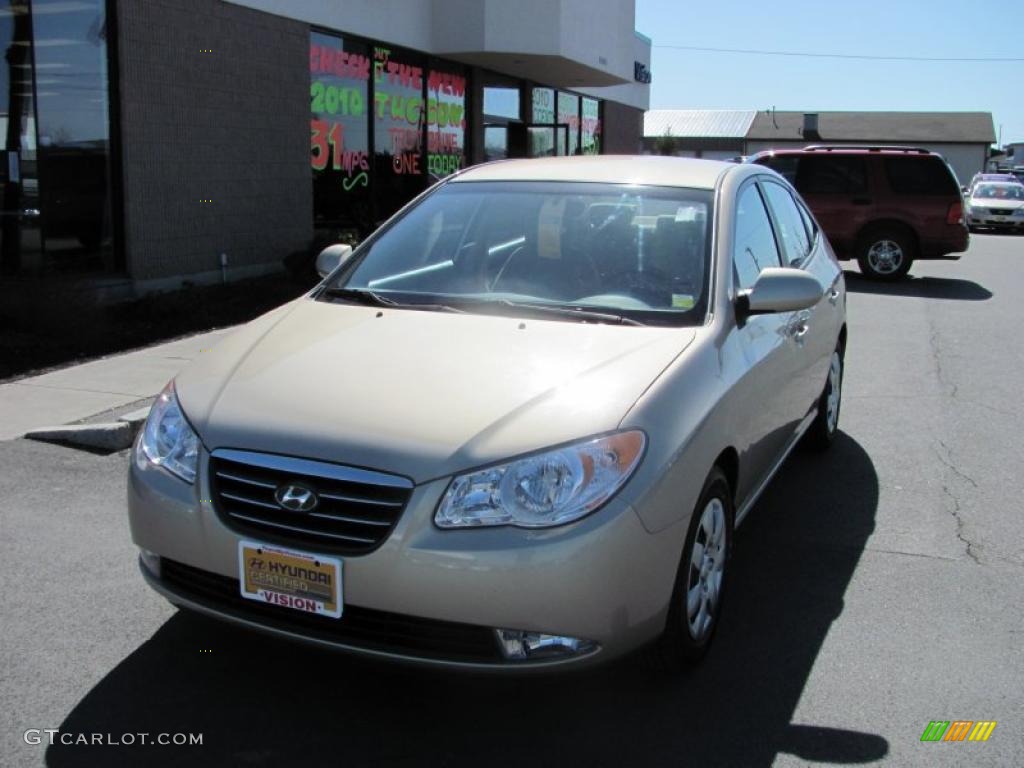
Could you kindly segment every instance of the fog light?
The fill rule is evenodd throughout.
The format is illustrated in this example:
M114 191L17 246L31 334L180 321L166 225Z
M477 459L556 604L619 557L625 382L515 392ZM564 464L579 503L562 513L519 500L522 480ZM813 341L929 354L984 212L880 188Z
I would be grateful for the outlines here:
M140 560L145 568L156 578L160 578L161 573L160 556L155 553L145 549L140 549Z
M564 657L587 654L597 649L597 644L590 641L578 638L515 630L497 629L496 633L505 658L511 660L529 660Z

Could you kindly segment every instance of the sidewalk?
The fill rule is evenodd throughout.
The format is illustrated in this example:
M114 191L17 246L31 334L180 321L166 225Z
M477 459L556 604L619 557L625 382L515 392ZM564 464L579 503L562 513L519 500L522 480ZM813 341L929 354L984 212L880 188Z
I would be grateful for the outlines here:
M195 335L158 345L73 366L0 386L0 441L17 438L32 430L72 423L104 411L155 396L177 372L203 350L208 350L233 328L226 328Z

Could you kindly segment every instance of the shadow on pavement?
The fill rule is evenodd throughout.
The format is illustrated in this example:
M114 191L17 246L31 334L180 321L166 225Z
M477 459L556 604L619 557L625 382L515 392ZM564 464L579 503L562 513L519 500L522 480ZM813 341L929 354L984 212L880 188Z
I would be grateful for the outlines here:
M993 293L979 284L969 280L928 276L920 277L909 275L901 280L889 283L876 281L865 278L858 272L844 270L847 289L852 292L882 295L903 296L934 299L970 301L984 301L992 298Z
M590 672L520 678L456 674L371 663L246 632L200 617L180 612L95 686L59 726L65 733L203 733L203 746L51 746L45 755L49 766L113 764L281 766L301 760L310 765L615 765L770 766L779 752L841 765L879 760L889 752L882 736L791 721L826 634L843 609L844 595L874 524L879 484L870 458L856 441L842 433L827 456L796 451L738 533L729 596L714 647L701 666L678 678L649 672L629 660Z

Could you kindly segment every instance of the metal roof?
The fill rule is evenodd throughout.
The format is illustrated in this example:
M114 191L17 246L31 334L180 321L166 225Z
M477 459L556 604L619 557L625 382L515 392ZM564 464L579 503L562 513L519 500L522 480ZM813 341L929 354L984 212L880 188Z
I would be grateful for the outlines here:
M809 141L803 134L805 112L764 110L757 112L746 136L747 140L768 141L807 141L811 143L826 143L838 141L900 143L943 142L992 144L996 139L992 116L989 112L818 112L818 136Z
M669 136L676 138L731 138L744 139L757 113L753 110L682 110L662 109L646 111L644 118L644 138L655 138Z

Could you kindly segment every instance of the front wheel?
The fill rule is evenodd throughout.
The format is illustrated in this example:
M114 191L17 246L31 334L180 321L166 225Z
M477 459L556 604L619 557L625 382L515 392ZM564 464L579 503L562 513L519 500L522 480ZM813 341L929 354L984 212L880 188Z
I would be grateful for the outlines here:
M875 280L892 281L902 278L910 269L913 259L912 245L909 237L902 232L883 229L873 231L862 237L858 247L858 261L862 273L867 277Z
M665 629L661 637L647 652L646 659L654 668L678 671L699 661L707 651L719 622L726 579L727 566L731 552L733 528L733 502L728 481L720 468L715 467L708 476L691 520L674 586Z

